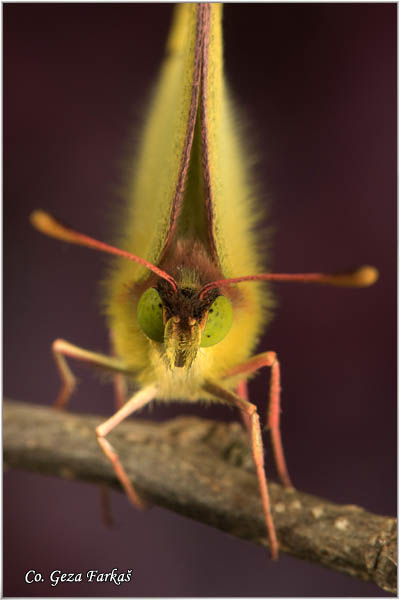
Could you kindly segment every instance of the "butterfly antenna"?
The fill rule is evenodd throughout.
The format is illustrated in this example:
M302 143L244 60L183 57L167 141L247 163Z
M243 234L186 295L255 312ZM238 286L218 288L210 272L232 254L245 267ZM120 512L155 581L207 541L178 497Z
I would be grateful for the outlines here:
M162 278L168 281L176 293L177 290L177 284L174 278L167 273L151 263L131 253L99 241L84 234L82 234L62 224L49 214L41 210L36 210L31 214L30 219L33 226L42 233L63 241L91 248L110 254L124 258L142 265Z
M200 293L200 298L203 298L211 289L248 281L293 281L307 283L317 283L337 286L350 287L366 287L375 283L379 276L378 270L372 266L363 266L351 272L335 273L331 274L315 273L285 274L279 274L271 273L246 276L234 278L224 279L208 283L203 286Z

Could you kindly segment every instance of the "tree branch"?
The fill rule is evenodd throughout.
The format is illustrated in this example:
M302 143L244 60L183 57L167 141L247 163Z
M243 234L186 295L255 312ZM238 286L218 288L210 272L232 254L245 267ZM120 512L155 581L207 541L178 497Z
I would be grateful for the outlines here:
M118 451L122 462L137 491L147 500L213 526L231 534L266 546L267 542L261 502L246 435L239 424L224 424L193 417L182 417L160 424L141 420L124 422L108 437ZM397 593L397 519L372 514L355 505L338 505L298 491L288 490L271 482L270 487L274 518L282 551L375 583L386 591ZM94 428L102 421L101 417L74 415L35 405L5 401L3 416L4 459L8 466L54 475L64 478L98 482L121 490L110 465L97 444Z

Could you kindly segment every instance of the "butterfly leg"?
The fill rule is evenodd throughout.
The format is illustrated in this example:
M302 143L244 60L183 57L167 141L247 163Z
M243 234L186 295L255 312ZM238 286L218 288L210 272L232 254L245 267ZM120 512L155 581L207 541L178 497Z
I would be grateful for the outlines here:
M66 357L72 358L78 360L115 372L114 379L114 383L116 391L116 401L122 402L122 396L124 391L125 379L123 372L126 371L122 362L116 358L88 351L61 339L58 339L53 342L52 347L53 354L60 374L62 385L55 404L58 409L63 409L67 403L76 386L76 379L68 365ZM104 485L100 485L100 503L103 522L108 526L112 526L113 522L111 511L110 502L109 489Z
M248 416L250 420L250 429L253 457L256 467L264 514L272 559L278 559L279 547L271 511L271 507L266 476L264 468L264 452L259 417L256 406L232 392L229 391L212 382L207 382L203 387L207 392L229 404L236 406Z
M119 410L110 418L96 428L97 438L100 446L111 463L118 478L132 504L138 508L145 508L146 504L138 495L134 489L124 469L121 464L117 453L105 436L128 416L141 408L150 402L156 395L158 389L154 386L150 386L139 391Z
M117 371L113 376L114 394L115 410L118 411L126 403L127 397L127 381L125 375ZM100 497L103 520L106 526L111 527L114 525L114 521L111 506L111 490L105 485L101 485L100 490ZM110 341L113 356L116 356L114 336L112 330L110 333Z
M65 407L70 397L76 386L76 379L68 365L66 357L68 357L111 371L118 373L129 373L122 361L117 358L89 351L68 342L62 339L56 339L52 345L52 350L61 379L61 388L56 401L55 406L61 409Z
M128 390L126 378L124 374L120 372L116 372L113 377L114 387L114 393L116 410L120 409L125 403L127 399L127 394ZM111 332L110 337L111 346L112 350L112 355L116 357L114 338L113 332Z
M115 410L118 410L123 407L127 399L127 381L125 375L117 371L113 376ZM113 527L114 522L111 509L111 499L110 501L111 490L105 485L100 488L101 496L101 503L103 520L107 527Z
M243 380L241 381L240 381L237 387L237 392L236 390L237 395L243 399L243 400L248 401L248 393L247 380ZM240 411L241 419L242 417L243 424L247 430L248 431L250 432L251 424L251 419L248 414L242 411Z
M117 410L121 408L125 404L127 396L127 385L126 378L123 374L118 372L114 376L114 383L115 405Z
M273 450L278 473L280 479L283 485L287 487L293 487L289 476L284 453L280 430L280 367L278 359L275 352L270 351L254 356L245 363L239 365L227 373L225 377L241 374L247 375L264 367L271 367L271 372L269 402L268 417L268 427L270 431ZM239 391L239 396L246 388L241 387Z
M110 490L106 484L99 484L100 507L101 511L102 520L104 525L109 528L113 528L115 523L114 522L112 511Z

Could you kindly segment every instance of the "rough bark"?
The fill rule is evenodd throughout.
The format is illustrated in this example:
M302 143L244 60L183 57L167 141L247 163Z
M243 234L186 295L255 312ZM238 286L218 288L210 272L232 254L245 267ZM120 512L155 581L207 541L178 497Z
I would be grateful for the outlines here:
M256 477L246 435L240 424L227 424L184 416L161 424L142 420L122 423L107 437L118 451L123 464L134 486L144 499L258 544L267 545L266 533ZM329 501L271 483L270 488L274 517L281 550L299 558L311 561L375 583L386 591L397 593L397 521L393 518L372 514L355 505L337 505ZM76 415L35 405L5 401L3 415L4 460L8 466L66 478L97 482L120 489L112 468L98 446L93 428L102 421L101 417Z

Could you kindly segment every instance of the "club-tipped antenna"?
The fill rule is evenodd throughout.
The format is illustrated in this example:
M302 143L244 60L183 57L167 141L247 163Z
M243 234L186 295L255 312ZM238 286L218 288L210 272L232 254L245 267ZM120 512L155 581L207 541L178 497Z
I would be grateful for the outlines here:
M110 254L121 257L136 263L140 264L162 278L168 281L176 293L177 291L177 284L175 280L172 276L146 260L131 253L99 241L84 234L82 234L62 224L49 214L41 210L35 210L30 216L30 220L33 226L42 233L63 241L91 248Z
M202 288L200 292L200 298L203 298L205 294L214 288L223 287L238 283L250 281L293 281L307 283L317 283L336 286L351 287L366 287L375 283L379 276L378 270L372 266L363 266L351 272L326 274L322 273L278 274L273 273L259 274L219 280L207 283Z

